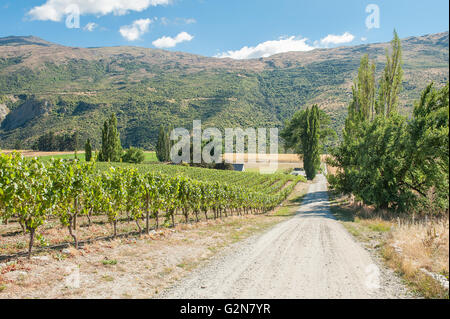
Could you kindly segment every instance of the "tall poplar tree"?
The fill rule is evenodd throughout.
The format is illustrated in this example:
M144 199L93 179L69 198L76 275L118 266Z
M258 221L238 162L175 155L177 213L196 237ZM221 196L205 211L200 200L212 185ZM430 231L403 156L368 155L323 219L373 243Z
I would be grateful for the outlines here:
M171 151L171 147L173 146L173 142L170 139L170 135L174 128L172 124L170 124L167 129L164 142L165 156L167 161L171 161L170 153Z
M381 115L388 116L397 111L398 101L398 96L401 90L401 86L403 74L402 65L402 56L401 41L396 31L394 29L394 37L391 43L392 52L390 56L387 48L386 51L386 65L381 79L379 85L378 100L376 104L376 112Z
M120 136L117 127L117 119L115 115L116 114L112 114L109 120L105 121L102 131L102 145L101 150L99 156L99 161L108 162L119 162L121 158L122 154L122 148L120 140Z
M167 136L166 137L167 134L164 127L161 125L159 130L158 139L156 147L156 153L158 160L162 162L166 162L167 160L166 144Z
M317 105L314 105L310 108L296 112L290 121L286 123L285 127L281 133L281 137L285 140L285 146L289 148L293 148L298 155L303 158L304 168L308 179L313 180L320 165L320 156L324 143L327 139L336 135L334 131L330 127L330 120L327 114L319 109Z
M353 120L364 120L373 119L375 106L375 64L370 62L367 54L362 57L358 71L358 74L352 87L353 99L349 107L349 117Z
M157 144L156 147L156 154L159 161L164 162L168 162L171 160L170 157L170 153L172 145L172 143L170 139L170 134L173 129L173 125L169 125L166 129L164 126L160 126Z
M86 143L85 144L85 160L86 162L90 162L92 158L92 148L91 144L90 139L87 139Z
M304 132L304 136L302 137L303 145L303 150L304 168L308 179L311 180L316 176L316 172L320 166L319 136L319 127L320 123L319 116L319 110L317 105L313 105L311 109L307 109L306 114L306 128Z

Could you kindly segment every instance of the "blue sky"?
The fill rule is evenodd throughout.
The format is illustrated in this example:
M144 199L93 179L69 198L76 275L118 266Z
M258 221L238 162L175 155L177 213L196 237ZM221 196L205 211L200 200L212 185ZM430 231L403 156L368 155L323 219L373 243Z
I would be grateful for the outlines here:
M255 58L285 51L299 51L310 50L316 47L328 47L390 41L394 27L402 38L410 36L449 31L449 5L447 0L393 0L386 1L368 0L321 1L285 0L102 0L0 0L0 37L12 35L34 35L63 45L83 47L129 45L188 52L208 56L227 56L235 58ZM366 20L369 15L374 17L375 11L365 12L368 4L375 4L379 9L379 26L373 18L369 29ZM80 13L80 28L68 28L66 24L67 16L73 17L78 9ZM70 19L69 26L76 27L76 19Z

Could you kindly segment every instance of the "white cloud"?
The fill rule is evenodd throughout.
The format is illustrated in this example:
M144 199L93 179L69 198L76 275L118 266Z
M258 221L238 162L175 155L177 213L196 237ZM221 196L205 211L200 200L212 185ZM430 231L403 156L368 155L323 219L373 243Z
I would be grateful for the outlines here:
M348 32L346 32L341 35L334 35L332 34L328 35L320 40L320 43L325 46L339 44L348 43L353 41L355 37L350 33Z
M182 23L187 24L193 24L197 23L197 20L193 18L181 18L179 19Z
M72 6L77 6L81 15L85 14L104 15L113 13L115 15L124 15L131 11L141 12L152 6L165 5L170 4L172 0L47 0L43 5L34 7L27 14L34 20L40 20L44 21L48 20L53 21L61 21L64 16L68 13L67 10Z
M364 42L368 41L367 40L367 38L365 37L361 37L361 41Z
M186 32L180 32L175 38L164 36L152 42L153 45L158 48L171 48L182 42L191 41L194 37L188 33Z
M141 36L149 31L149 27L152 21L151 19L141 19L135 21L130 25L122 26L119 31L123 37L129 41L133 41L138 40Z
M91 32L98 27L98 24L97 24L93 22L89 22L83 29L85 31L87 31Z
M281 38L278 40L268 41L261 43L254 47L250 47L246 46L239 50L233 51L229 51L216 55L216 57L223 58L244 59L248 59L264 57L268 57L275 54L293 51L309 51L314 49L314 47L307 44L307 38L299 38L292 36L288 38Z
M193 18L176 18L172 20L171 20L166 17L161 17L160 20L161 24L166 26L170 24L181 25L186 25L193 24L197 23L197 20Z
M164 17L163 17L160 19L161 23L161 24L166 25L167 25L171 22L170 21L168 18Z

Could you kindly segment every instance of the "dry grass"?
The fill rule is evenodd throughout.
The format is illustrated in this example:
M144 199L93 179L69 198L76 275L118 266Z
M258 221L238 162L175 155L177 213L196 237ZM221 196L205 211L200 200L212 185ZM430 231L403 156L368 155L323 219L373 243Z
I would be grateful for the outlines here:
M272 161L276 160L280 163L291 163L302 164L302 162L299 158L297 154L267 154L263 155L257 154L250 154L246 153L244 154L228 153L224 153L224 160L231 160L235 161L241 159L246 163L253 160L257 162Z
M390 245L400 251L404 258L411 261L412 265L416 268L424 268L432 272L446 274L448 277L449 267L449 222L448 218L435 221L421 222L412 224L408 223L400 223L400 226L395 226L390 235L389 241Z
M370 207L357 205L348 198L335 198L331 209L335 215L344 225L350 233L370 248L375 248L384 258L387 264L403 277L413 289L427 298L448 298L448 290L444 289L437 281L420 270L425 269L433 273L445 276L448 281L449 271L449 216L439 219L417 220L407 216L395 217L392 212L384 211L376 211Z
M233 161L237 163L244 163L246 172L257 172L272 171L274 167L274 162L277 162L277 166L275 168L277 172L282 172L286 171L291 170L298 167L303 167L303 160L296 154L267 154L263 155L257 154L250 154L246 153L242 154L230 153L225 153L223 156L224 160Z
M421 269L425 269L433 273L445 276L448 281L449 273L449 219L447 217L439 220L425 221L412 223L408 222L400 222L394 226L392 231L388 234L385 246L383 248L382 252L389 265L402 275L411 285L414 289L420 292L427 298L448 298L448 290L446 290L435 280L421 271Z
M10 269L2 267L5 271L0 276L0 298L146 298L157 297L159 292L186 275L190 271L226 247L235 242L265 230L286 219L286 217L262 215L250 216L235 216L219 220L203 221L197 224L182 224L173 229L163 229L148 236L134 237L93 243L78 250L72 248L63 253L54 252L41 256L34 257L29 261L23 258L18 259L13 265L21 265ZM78 268L80 279L80 286L71 287L68 278Z
M268 154L264 155L243 153L245 154L227 153L223 156L224 160L233 161L237 163L245 163L245 170L249 172L257 172L272 171L274 167L277 172L282 172L294 169L303 167L303 162L297 154ZM274 166L273 162L277 162L277 166Z
M48 156L67 155L71 155L75 153L73 151L63 152L46 152L27 150L1 150L2 153L7 154L11 153L15 151L21 153L23 156L28 157L35 157ZM81 154L85 152L80 151L77 153Z

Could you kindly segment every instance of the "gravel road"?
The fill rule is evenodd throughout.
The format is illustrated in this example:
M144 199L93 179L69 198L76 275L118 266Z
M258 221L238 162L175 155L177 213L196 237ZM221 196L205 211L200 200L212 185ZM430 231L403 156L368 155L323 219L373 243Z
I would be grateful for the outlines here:
M233 246L214 258L206 265L193 271L189 276L161 294L160 298L243 298L248 299L261 298L407 298L411 296L398 278L389 270L383 267L369 252L359 245L338 221L330 214L326 180L323 175L319 175L309 189L302 204L294 217L277 225L265 233L250 238Z

